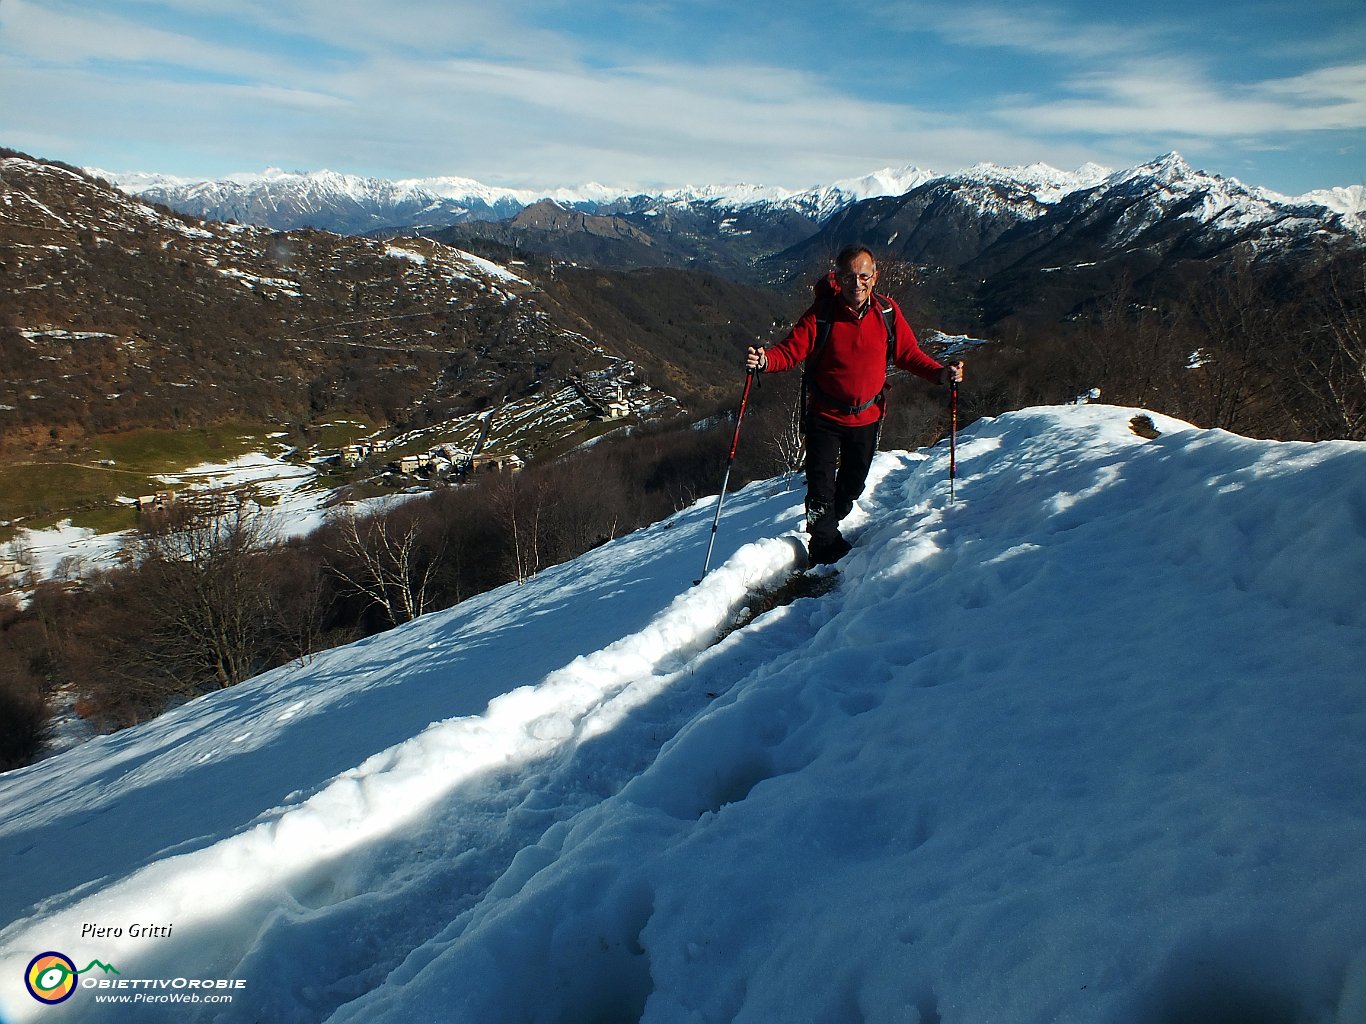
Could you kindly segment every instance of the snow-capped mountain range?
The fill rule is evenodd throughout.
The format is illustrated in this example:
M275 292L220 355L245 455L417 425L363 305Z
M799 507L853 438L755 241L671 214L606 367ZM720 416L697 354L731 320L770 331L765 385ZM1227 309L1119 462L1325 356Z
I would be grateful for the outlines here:
M308 172L270 168L258 173L235 174L213 181L141 172L117 173L89 167L89 173L109 180L125 192L147 198L165 196L211 204L241 201L245 196L273 195L276 199L304 197L343 199L360 205L423 202L436 208L449 203L469 210L514 211L547 199L569 207L595 212L643 194L664 202L718 202L731 206L774 204L828 211L850 202L877 196L901 194L937 176L914 166L878 171L868 175L802 191L750 184L690 186L652 193L591 183L578 186L537 190L489 186L470 178L448 176L391 180L321 170Z
M737 208L770 206L796 210L820 219L853 202L879 196L902 194L936 177L933 173L905 166L802 191L748 184L691 186L651 194L594 183L540 190L488 186L472 179L452 176L390 180L327 171L287 171L275 168L208 181L141 172L114 173L91 167L88 172L111 182L128 194L206 219L243 221L283 230L308 226L350 233L380 227L438 227L470 220L498 220L513 216L522 209L547 200L568 208L595 214L616 212L635 206L708 204Z
M125 192L206 219L239 221L284 230L308 226L349 233L392 227L439 227L474 220L501 220L545 199L584 212L603 214L673 206L707 205L742 210L766 208L803 214L819 224L850 205L870 199L901 196L940 181L973 181L1026 196L1040 207L1049 207L1076 193L1091 190L1104 192L1155 177L1165 178L1179 194L1198 189L1207 193L1210 216L1223 216L1231 207L1316 209L1358 233L1366 235L1366 186L1356 185L1288 197L1226 177L1195 170L1176 152L1120 172L1090 163L1068 172L1041 163L1011 167L983 163L947 175L913 166L894 167L804 190L748 184L690 186L651 193L596 184L538 190L489 186L469 178L452 176L390 180L323 171L301 172L273 168L207 182L144 172L118 173L89 168Z

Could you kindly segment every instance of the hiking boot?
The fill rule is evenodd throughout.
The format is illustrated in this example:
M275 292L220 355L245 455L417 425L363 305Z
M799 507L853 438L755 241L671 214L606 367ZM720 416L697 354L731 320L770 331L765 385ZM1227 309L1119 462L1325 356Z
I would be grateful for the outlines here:
M844 537L837 534L834 538L813 538L810 543L808 561L811 566L834 563L850 551L852 546Z

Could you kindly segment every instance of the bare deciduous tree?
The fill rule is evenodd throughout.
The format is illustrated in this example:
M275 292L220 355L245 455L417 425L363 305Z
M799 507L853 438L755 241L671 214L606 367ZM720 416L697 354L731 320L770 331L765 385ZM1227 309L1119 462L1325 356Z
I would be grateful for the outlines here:
M1325 273L1323 291L1316 299L1305 347L1306 357L1293 362L1301 404L1309 409L1315 423L1315 434L1351 440L1366 440L1366 258L1345 270L1331 269Z
M506 474L494 484L491 493L491 502L497 518L507 535L512 578L520 584L535 575L542 566L541 522L549 497L538 481L525 477L522 473Z
M137 645L126 667L144 683L155 683L166 690L191 695L213 687L224 688L242 681L257 672L269 647L273 624L272 601L262 557L274 540L274 531L268 519L244 497L219 496L195 506L179 505L151 521L134 546L140 570L136 587L128 597L131 610L144 621Z
M1192 349L1201 351L1203 362L1198 371L1203 385L1199 392L1196 422L1229 430L1247 429L1270 385L1265 368L1283 343L1285 332L1282 309L1268 295L1264 285L1244 258L1234 262L1200 289L1180 315L1191 330Z
M352 507L333 519L349 562L333 559L328 567L351 588L381 607L391 624L398 625L412 620L428 610L438 559L424 552L419 543L422 520L418 515L399 516L394 514L365 517L357 516Z
M20 613L17 600L8 595L0 595L0 772L29 763L39 754L50 730L48 698L41 676L34 668L36 644L26 641L25 633L34 639L41 630L41 625Z
M802 411L797 403L791 403L787 408L786 414L777 417L773 428L766 440L782 473L795 473L803 467L806 453Z
M306 548L295 543L276 547L269 560L272 593L276 603L276 620L283 656L306 663L314 655L329 645L323 626L329 603L328 592L320 561L308 555ZM333 636L333 643L343 643L355 637L343 630Z

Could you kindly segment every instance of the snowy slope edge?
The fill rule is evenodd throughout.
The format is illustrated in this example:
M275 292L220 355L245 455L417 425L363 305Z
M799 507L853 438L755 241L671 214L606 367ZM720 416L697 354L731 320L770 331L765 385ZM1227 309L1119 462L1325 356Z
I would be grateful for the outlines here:
M7 1018L72 1019L26 1000L17 975L34 949L61 948L137 971L221 972L249 980L250 995L231 1007L202 1008L193 1020L480 1021L596 1019L1115 1022L1191 1019L1205 1006L1259 1007L1276 1019L1358 1024L1366 1007L1366 787L1359 757L1366 721L1359 669L1366 647L1360 581L1366 570L1366 445L1264 443L1152 416L1162 436L1147 442L1128 429L1134 410L1090 406L1029 410L978 423L960 438L958 501L947 504L945 450L880 455L839 591L768 614L711 647L707 635L747 585L786 569L791 549L772 538L795 522L801 495L762 483L728 501L720 570L687 592L711 517L705 504L523 588L510 588L461 622L492 629L501 616L525 635L559 613L589 636L604 617L608 628L582 658L472 715L392 747L417 794L395 785L368 801L360 771L344 772L277 818L292 823L257 860L226 855L278 822L266 813L248 830L228 820L179 907L143 883L176 875L173 857L101 892L98 877L0 933L0 996ZM458 635L436 617L347 655L391 676L400 656L450 663ZM458 724L474 748L493 733L494 707L516 741L478 787L449 788L456 761L429 740ZM156 948L78 943L73 927L159 907L176 914L176 938ZM60 807L0 848L8 864L38 866L18 847L73 835ZM251 874L248 904L216 908L212 886L237 884L232 873ZM120 786L113 778L81 807L92 829ZM382 819L367 841L347 847L342 834L370 812ZM336 678L305 668L288 679L297 697ZM194 711L226 740L241 723L207 721L217 701ZM493 648L466 656L466 672L495 665ZM121 1019L85 998L80 1019ZM644 606L633 629L615 630L627 606ZM64 771L59 757L32 778L55 783ZM281 764L265 747L257 771ZM179 800L213 799L184 785ZM400 803L423 807L406 825Z

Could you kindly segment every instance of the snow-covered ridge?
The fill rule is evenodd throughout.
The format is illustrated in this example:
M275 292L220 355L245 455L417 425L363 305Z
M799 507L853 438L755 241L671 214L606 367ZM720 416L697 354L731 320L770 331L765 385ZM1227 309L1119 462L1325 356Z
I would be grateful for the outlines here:
M1056 202L1075 191L1091 188L1105 181L1113 173L1108 169L1089 162L1071 173L1040 163L1019 167L1003 167L991 164L978 164L959 175L966 178L977 178L983 181L1023 187L1033 195L1037 201L1046 205Z
M174 194L219 202L267 192L331 196L360 204L427 199L516 209L548 199L567 206L601 206L643 196L639 190L596 184L538 190L489 186L469 178L451 176L389 180L327 171L301 172L270 168L258 173L238 173L216 180L196 180L142 172L112 172L91 167L88 172L109 181L132 195ZM1008 181L1037 192L1043 202L1078 188L1088 186L1110 172L1090 164L1070 173L1040 164L1014 168L982 164L949 176L916 167L886 168L860 176L802 190L743 183L687 186L647 194L661 203L713 203L728 207L783 206L816 212L823 217L850 203L872 198L900 195L943 177L977 176L989 181Z
M1107 184L1119 187L1155 180L1164 186L1171 201L1179 203L1198 199L1198 205L1185 215L1207 223L1217 223L1223 228L1239 231L1252 227L1262 227L1270 237L1312 233L1334 221L1342 230L1366 240L1366 208L1361 201L1366 191L1359 186L1348 189L1322 190L1297 197L1286 197L1267 189L1247 185L1236 178L1216 175L1194 169L1178 153L1171 153L1158 161L1107 179Z
M1028 197L1034 208L1017 211L1030 217L1080 191L1106 192L1152 181L1163 183L1176 196L1204 192L1202 219L1237 225L1265 223L1289 217L1305 220L1337 218L1348 231L1366 235L1366 189L1360 186L1314 192L1302 197L1288 197L1240 183L1237 179L1196 171L1176 152L1137 167L1115 171L1090 163L1068 172L1041 163L1012 167L983 163L947 175L913 166L889 167L861 176L800 190L746 183L688 186L651 193L595 183L538 190L494 187L466 177L451 176L387 180L327 171L299 172L271 168L256 174L235 174L216 181L195 181L153 174L92 171L129 193L169 205L194 215L287 227L322 219L341 230L364 230L381 226L453 224L465 219L503 219L536 202L548 200L587 212L603 212L626 202L639 213L652 207L703 205L736 210L786 209L823 221L845 207L867 199L899 196L935 182L976 185Z
M748 486L728 500L712 575L691 587L713 521L711 500L509 588L186 705L154 721L0 778L0 1017L7 1022L403 1022L438 1017L460 1024L537 1020L1074 1022L1120 1024L1235 1018L1354 1024L1366 1019L1366 803L1363 701L1366 445L1256 441L1147 413L1156 439L1132 429L1140 410L1090 405L1026 410L978 422L959 436L957 500L948 503L947 448L881 454L850 525L860 538L832 592L741 621L734 610L791 566L802 492L783 479ZM101 1005L96 969L63 1005L42 1006L24 990L25 965L46 949L118 969L117 979L232 979L243 983L231 1004Z
M194 180L141 172L123 173L91 168L87 172L111 182L130 195L181 205L189 203L204 209L233 205L245 207L253 203L277 204L288 201L318 209L339 204L376 209L403 207L411 214L452 208L457 214L483 210L507 216L546 198L568 206L605 204L619 198L622 192L591 183L577 188L557 188L541 191L490 186L469 178L450 176L389 180L324 170L307 172L270 168L258 173L236 173L217 180Z
M1353 185L1323 190L1315 190L1296 199L1283 198L1287 202L1299 202L1320 205L1334 212L1361 220L1366 217L1366 185Z

